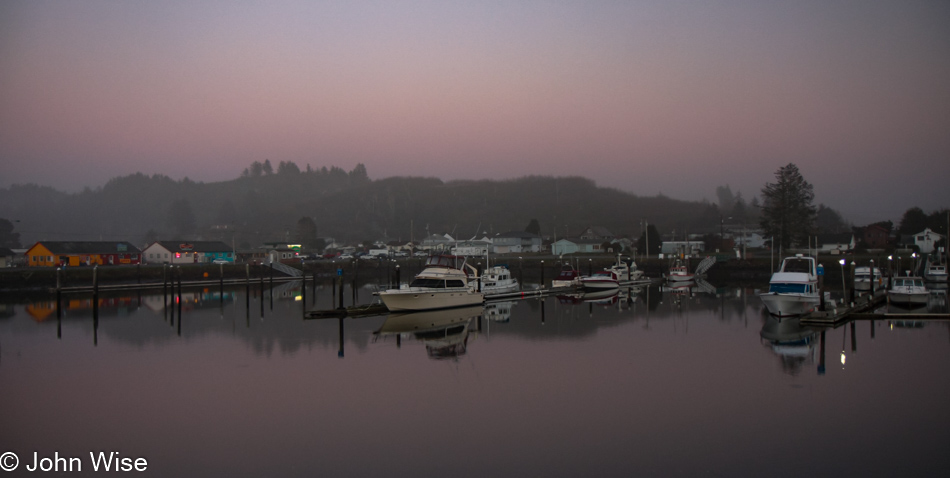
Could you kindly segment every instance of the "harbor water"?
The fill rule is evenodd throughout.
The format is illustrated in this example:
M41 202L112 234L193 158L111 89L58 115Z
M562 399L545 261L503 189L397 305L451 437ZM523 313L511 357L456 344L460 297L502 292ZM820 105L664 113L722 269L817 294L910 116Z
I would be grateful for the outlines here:
M147 463L140 476L724 476L740 477L943 476L950 467L950 381L950 326L944 320L861 320L833 328L807 328L792 319L769 319L753 288L666 289L657 286L598 296L568 295L490 303L486 306L437 312L340 319L307 319L306 311L337 306L332 288L307 284L305 289L289 284L245 288L184 290L180 297L153 292L64 296L58 311L54 299L9 300L0 305L0 447L6 467L15 454L19 465L9 476L33 476L29 469L39 458L68 476L99 476L89 455L103 452ZM359 289L358 302L373 301L370 288Z

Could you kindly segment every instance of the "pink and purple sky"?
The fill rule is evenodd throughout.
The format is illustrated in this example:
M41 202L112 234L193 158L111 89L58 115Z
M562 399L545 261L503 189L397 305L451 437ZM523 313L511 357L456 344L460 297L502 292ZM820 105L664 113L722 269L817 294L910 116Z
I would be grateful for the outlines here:
M139 172L210 182L233 179L253 161L292 161L303 167L366 165L372 179L397 175L465 179L503 179L531 175L579 175L639 195L716 201L715 187L725 185L751 200L780 167L792 161L815 187L816 201L838 210L857 225L884 219L898 220L907 207L920 206L927 212L950 205L950 1L760 1L158 1L0 1L0 187L31 182L70 191L99 186L111 177Z

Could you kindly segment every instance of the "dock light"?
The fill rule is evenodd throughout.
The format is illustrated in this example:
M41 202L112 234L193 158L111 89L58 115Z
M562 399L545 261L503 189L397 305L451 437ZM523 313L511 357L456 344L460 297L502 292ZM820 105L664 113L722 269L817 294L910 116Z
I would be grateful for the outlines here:
M846 361L846 358L845 351L842 351L841 354L840 360L842 365L845 365Z
M847 291L845 279L844 267L846 263L846 259L839 259L839 263L841 267L842 287L843 292L842 303L844 305L844 298L847 297ZM842 355L842 361L845 359Z

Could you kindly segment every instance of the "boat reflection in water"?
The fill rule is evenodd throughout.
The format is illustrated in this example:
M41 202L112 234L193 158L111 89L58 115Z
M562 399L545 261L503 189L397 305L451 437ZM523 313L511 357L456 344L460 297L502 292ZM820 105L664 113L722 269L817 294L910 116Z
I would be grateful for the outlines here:
M787 373L797 375L806 364L813 363L816 357L816 345L819 335L819 330L800 325L800 317L781 318L768 314L760 332L761 338L765 340L773 352L780 358L783 370Z
M483 314L485 318L494 322L506 323L510 321L511 313L517 301L494 301L486 303Z
M466 353L470 327L473 319L480 317L484 312L484 307L479 305L461 308L445 309L407 313L396 313L390 314L380 328L375 334L377 338L395 336L397 340L397 345L401 346L401 339L411 337L424 342L428 356L433 359L447 359L458 358Z

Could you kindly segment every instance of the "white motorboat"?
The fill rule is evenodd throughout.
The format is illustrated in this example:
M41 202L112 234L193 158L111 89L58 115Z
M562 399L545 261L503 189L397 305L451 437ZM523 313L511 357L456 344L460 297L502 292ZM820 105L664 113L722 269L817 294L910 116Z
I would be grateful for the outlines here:
M817 281L817 272L815 258L798 254L793 257L788 257L783 260L780 270L771 276L768 292L760 294L760 298L763 302L771 315L780 317L800 315L813 311L820 304L820 298Z
M872 270L870 266L863 266L855 268L854 284L855 290L868 291L871 289L872 277ZM873 281L875 290L882 290L884 283L882 274L879 268L875 267L873 269Z
M481 291L485 294L493 294L509 292L518 290L519 286L518 280L512 276L511 271L505 266L497 265L488 268L483 272L481 280Z
M617 261L612 266L606 270L616 273L619 281L633 281L641 279L644 273L638 269L636 263L632 259L628 259L618 255Z
M589 290L618 289L619 287L619 279L616 273L611 271L606 270L604 271L595 273L589 276L584 276L581 278L581 282L584 289Z
M929 263L924 273L924 279L929 282L947 282L948 278L948 273L946 265L931 263Z
M471 273L473 278L477 278L477 270L465 262L464 258L450 255L429 256L424 268L410 284L379 292L379 297L390 311L415 311L459 307L482 304L484 300L484 293L476 291L476 283L465 271L466 267Z
M925 306L930 295L921 277L902 276L892 278L890 287L887 292L889 303L913 306Z

